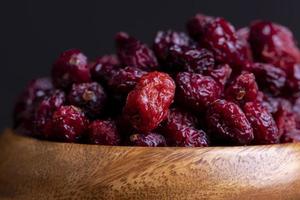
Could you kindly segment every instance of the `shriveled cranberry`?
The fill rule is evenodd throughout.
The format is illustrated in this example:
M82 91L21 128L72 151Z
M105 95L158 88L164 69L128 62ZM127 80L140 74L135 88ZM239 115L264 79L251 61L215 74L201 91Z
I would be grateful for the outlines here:
M115 38L118 56L120 60L120 62L124 65L135 67L148 71L155 70L158 66L157 60L152 51L147 45L142 43L133 37L129 36L127 33L121 32L117 34Z
M291 66L290 66L288 70L287 71L287 83L286 81L287 87L287 95L292 95L290 94L299 95L300 91L300 64L295 64Z
M298 129L294 129L293 131L289 132L288 132L281 137L281 142L284 143L291 143L300 142L300 130Z
M182 72L177 75L176 80L177 87L176 94L176 100L183 106L192 110L197 111L204 111L208 105L220 97L221 89L217 82L212 78L208 76L204 76L200 74L191 73L187 72Z
M93 144L110 145L119 145L120 143L120 136L115 123L113 120L96 120L91 123L88 128L88 136L89 142Z
M254 135L254 139L253 143L256 144L271 144L278 143L280 138L280 135L276 124L272 116L260 103L256 102L249 102L247 103L246 103L243 109L246 116L252 126Z
M169 59L170 59L172 64L171 64L174 69L173 70L179 69L179 71L185 71L198 73L202 73L205 71L211 70L214 68L215 62L213 54L208 50L204 48L186 47L184 47L174 46L170 48L170 52Z
M71 87L73 83L80 83L89 82L91 79L90 70L88 64L87 58L80 50L76 49L72 49L64 52L58 58L53 65L52 72L52 79L54 84L57 88L66 89L70 88Z
M208 16L201 14L196 14L196 15L189 20L188 19L187 25L187 29L190 36L197 41L201 41L204 36L204 32L207 24L208 23L213 20L214 20L214 18L210 16Z
M101 83L105 82L111 77L114 72L115 68L120 64L118 58L114 55L106 55L101 57L100 57L94 61L94 63L91 67L91 73L93 80Z
M170 47L175 46L181 47L185 46L189 46L190 42L190 40L188 36L185 33L181 32L177 32L169 30L167 31L159 31L156 35L154 42L153 47L154 52L158 59L162 64L166 64L166 61L169 54L169 51Z
M52 81L48 78L42 78L38 79L35 79L29 82L29 83L18 98L14 110L13 119L14 117L14 127L17 128L18 126L18 132L19 132L26 135L32 135L34 131L33 126L34 113L37 105L53 88Z
M247 102L255 101L257 99L258 91L258 87L255 80L255 76L251 73L245 71L235 79L228 87L225 92L225 95L226 99L242 105Z
M293 112L296 116L296 125L299 130L300 128L300 97L299 97L294 100L292 110Z
M132 125L136 129L144 133L149 132L154 129L166 118L168 113L168 109L172 102L175 94L175 84L171 77L165 73L157 72L152 72L143 76L138 83L133 91L130 92L127 98L126 104L124 108L124 115Z
M272 65L273 64L257 63L253 63L249 69L254 74L258 84L261 90L266 90L274 95L276 95L280 94L285 85L286 81L286 73L281 69Z
M88 121L84 113L78 108L74 106L62 106L56 110L53 115L52 120L52 130L55 135L55 137L62 141L69 142L79 142L81 138L82 138L86 131L88 126Z
M135 86L142 76L148 73L138 68L132 67L125 67L127 68L117 70L108 82L108 87L116 94L123 95L127 95Z
M167 127L172 126L185 126L194 127L198 126L199 123L197 117L191 113L184 110L180 108L171 108L170 111L165 123L166 128Z
M245 47L247 51L247 57L250 59L248 60L252 60L252 53L250 43L248 42L250 33L250 29L248 27L245 27L238 29L236 32L239 42L240 40L241 45Z
M88 83L74 84L68 96L68 99L71 104L80 107L86 114L88 116L92 118L98 116L102 114L107 101L107 96L104 90L101 85L95 82L91 82L93 83Z
M253 55L256 61L265 63L269 63L282 68L285 69L292 64L296 63L300 61L300 53L295 43L293 35L289 29L281 25L274 23L266 21L256 21L251 24L249 40L252 48Z
M51 122L52 120L52 116L55 111L63 105L65 104L66 98L66 97L64 92L59 90L55 90L38 104L35 114L34 122L36 134L41 137L43 138L50 139L55 139L53 134Z
M282 136L291 132L293 132L296 128L296 116L294 113L287 110L282 106L284 105L279 105L278 108L277 112L273 115L279 131L279 135Z
M163 136L159 134L154 133L150 133L148 134L135 134L130 136L130 144L134 146L152 147L163 147L168 145L166 145L166 141L164 137L165 136Z
M224 100L218 100L211 104L207 112L206 117L207 124L212 136L215 137L219 137L224 139L230 141L234 142L235 144L242 145L250 144L253 139L254 139L253 130L248 120L243 112L237 104Z
M227 82L229 79L231 75L232 71L231 67L227 64L221 64L219 65L213 69L207 71L203 74L210 76L223 87L224 87Z

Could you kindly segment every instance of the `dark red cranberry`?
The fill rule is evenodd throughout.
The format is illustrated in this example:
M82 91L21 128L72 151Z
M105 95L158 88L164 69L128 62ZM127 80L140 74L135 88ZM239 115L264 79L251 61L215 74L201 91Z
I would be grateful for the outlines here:
M79 142L85 133L87 129L88 125L88 121L84 113L78 108L74 106L62 106L54 112L52 119L52 130L55 135L55 137L62 141L69 142Z
M291 65L300 61L300 55L299 50L296 45L294 39L293 35L289 29L281 25L266 21L257 21L252 23L250 29L250 34L249 39L252 49L253 55L255 60L259 62L268 63L278 66L284 69Z
M231 75L232 71L231 67L227 64L221 64L219 65L213 69L209 70L203 74L210 76L223 87L225 86Z
M287 110L282 106L284 105L279 105L278 108L277 112L273 115L279 131L279 135L282 136L294 131L294 130L298 128L296 128L296 116L294 113Z
M91 82L93 83L88 83L74 84L68 96L68 101L69 99L70 104L80 107L86 114L88 116L92 118L93 118L102 114L106 104L107 100L107 96L104 90L101 85L95 82Z
M136 39L123 32L121 32L117 34L115 38L118 55L120 62L124 65L135 67L148 71L155 70L158 66L157 60L153 53L151 49L149 49L147 45L142 43Z
M292 95L290 94L299 95L300 93L300 64L295 64L291 66L290 66L287 71L287 95Z
M177 32L169 30L167 31L159 31L156 35L154 42L153 47L154 52L158 59L162 64L165 64L168 56L170 47L175 46L175 45L181 47L185 46L189 46L190 42L190 40L188 36L185 33L181 32Z
M117 70L108 82L108 87L116 94L123 95L127 95L135 86L142 76L146 74L146 72L138 68L132 67L125 67L127 68Z
M90 70L88 64L87 58L80 50L76 49L72 49L64 52L58 58L53 65L52 72L52 77L54 85L58 88L67 89L71 87L73 83L79 83L90 82L91 80Z
M281 137L281 143L291 143L300 142L300 130L298 129L294 129L293 131L289 132L288 132Z
M19 97L16 103L13 116L14 118L14 127L17 128L18 126L18 132L22 134L28 135L32 135L34 131L33 123L35 109L37 104L53 89L52 81L48 78L39 78L41 79L37 79L30 81Z
M299 97L295 99L293 105L292 110L293 112L296 116L296 125L299 130L300 128L300 97Z
M93 121L89 126L88 131L88 136L89 142L93 144L108 145L119 145L120 143L120 136L116 126L115 122L111 120L95 120L97 121Z
M211 77L193 73L186 72L182 72L177 75L176 82L177 86L176 95L176 100L183 106L190 109L197 111L204 111L209 104L214 101L220 97L221 89L216 81L214 81Z
M250 144L253 139L254 139L253 130L248 120L243 112L237 104L224 100L218 100L212 103L207 112L206 117L208 126L212 136L214 137L218 137L234 142L235 144L242 145Z
M225 95L226 99L234 102L240 105L242 105L246 103L247 102L251 102L256 100L257 99L258 91L258 87L256 83L254 75L251 73L245 71L235 79L227 88L225 92Z
M273 95L277 95L280 94L285 85L286 81L286 73L281 69L272 65L273 64L257 63L253 63L249 69L254 74L258 84L261 90L265 90L272 93Z
M278 143L280 138L280 135L276 124L272 116L260 103L256 102L249 102L247 103L246 103L243 109L246 116L252 126L254 135L254 139L253 143L256 144L271 144Z
M114 55L106 55L101 57L100 57L94 61L94 63L91 67L91 73L93 80L98 82L103 83L109 80L109 79L114 73L114 71L120 63L119 62L118 58Z
M169 107L173 101L175 93L175 84L171 77L165 73L157 72L151 72L141 78L134 90L130 92L127 98L126 104L124 108L124 115L132 125L136 129L144 133L149 132L156 128L167 116Z
M214 20L214 18L210 16L208 16L201 14L197 14L187 22L187 29L189 33L190 36L197 41L200 42L204 36L204 32L207 24L208 23L213 20Z
M185 126L194 127L198 126L199 123L197 117L191 113L184 110L180 108L171 108L170 111L166 121L165 124L166 127L173 126Z
M51 122L53 113L65 103L66 99L65 93L64 92L59 90L55 90L49 95L41 101L38 105L36 109L34 122L35 128L36 133L39 137L49 139L55 139L53 134Z
M247 56L252 62L252 54L251 47L248 41L249 40L250 30L248 27L243 27L245 28L241 28L236 31L237 36L239 41L240 41L241 45L245 47L247 51Z
M211 70L214 68L215 62L213 54L205 48L185 47L174 46L170 48L170 52L169 59L170 59L172 64L171 65L175 70L180 69L176 71L185 71L198 73L202 73L205 71Z
M166 141L164 137L165 136L163 136L159 134L154 133L150 133L148 134L137 134L131 135L129 141L130 139L130 144L134 146L151 147L163 147L168 145L166 145Z

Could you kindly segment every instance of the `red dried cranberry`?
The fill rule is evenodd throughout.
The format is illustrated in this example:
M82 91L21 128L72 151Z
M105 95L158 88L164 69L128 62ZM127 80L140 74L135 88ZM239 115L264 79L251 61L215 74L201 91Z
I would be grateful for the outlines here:
M111 120L96 120L91 123L88 128L88 136L89 142L93 144L110 145L119 145L120 143L120 136L117 129L115 122Z
M134 146L152 147L162 147L166 146L166 142L165 137L159 134L154 133L150 133L148 134L135 134L130 136L130 144Z
M174 96L175 92L175 84L171 77L165 73L157 72L152 72L148 74L143 76L138 83L133 91L130 92L127 98L126 104L124 108L124 116L129 120L133 127L142 132L149 132L157 127L167 116L169 107L173 101Z
M65 94L64 92L59 90L55 90L48 96L41 101L37 107L35 114L35 118L34 122L36 134L43 138L50 139L54 139L53 134L51 122L53 113L60 107L65 103L66 99Z
M291 143L300 142L300 130L296 129L292 130L294 131L288 132L281 137L281 142L284 143Z
M179 68L179 71L185 71L198 73L202 73L205 71L211 70L214 68L215 62L214 57L212 53L206 49L203 48L185 47L174 46L170 48L170 55L169 59L170 59L172 64L171 65L174 69L171 70L173 71Z
M299 95L300 91L300 64L296 64L291 66L290 66L288 70L287 71L287 95L291 95L291 93L295 95Z
M300 97L299 97L295 99L293 105L292 110L293 112L296 116L296 124L298 129L300 129Z
M127 95L135 86L142 76L146 74L146 72L138 68L132 67L125 67L127 68L116 70L116 72L115 73L108 82L108 87L116 94L123 95Z
M187 72L182 72L177 75L176 80L177 85L176 96L176 100L183 106L192 110L199 111L204 111L209 104L214 101L220 97L221 89L217 82L209 76L204 76L200 74L191 73Z
M227 64L221 64L216 67L216 68L209 70L203 74L210 76L223 87L225 86L231 75L232 71L231 67Z
M270 92L274 95L276 95L280 94L285 85L286 79L286 73L281 69L270 64L258 63L253 63L249 69L254 74L260 89L269 91Z
M58 88L67 89L71 87L73 83L80 83L89 82L91 79L90 70L88 65L87 58L80 50L76 49L72 49L64 52L60 55L53 65L52 72L52 77L54 85Z
M22 134L28 135L32 135L34 131L33 128L33 124L32 122L34 117L34 113L37 105L53 88L52 81L48 78L39 78L41 79L37 79L30 81L19 97L16 103L14 110L13 119L14 117L14 127L17 128L18 126L18 132Z
M116 67L117 66L119 65L119 61L115 55L106 55L97 59L91 67L91 74L94 81L101 82L101 83L105 82L110 78Z
M237 77L228 87L225 92L225 95L226 99L234 102L240 105L242 105L246 103L247 102L255 101L257 99L258 91L258 87L256 83L254 75L251 73L244 71L242 74Z
M214 19L213 17L204 15L202 14L197 14L187 22L187 29L189 33L190 36L197 41L201 41L204 35L204 33L207 23L208 23Z
M243 109L246 116L252 126L254 135L254 139L253 143L256 144L271 144L278 143L280 138L280 135L276 124L272 116L260 103L256 102L249 102L247 103L246 103Z
M93 83L88 83L74 84L68 96L68 99L71 104L80 107L85 112L87 116L93 118L102 114L106 103L107 101L107 96L103 89L101 85L95 82L91 82Z
M257 21L251 24L250 30L250 34L249 39L252 49L253 55L256 61L265 63L269 63L280 67L284 69L291 65L300 61L300 55L299 50L296 45L294 39L293 35L289 29L285 27L278 24L266 21Z
M235 144L242 145L249 144L254 139L253 130L250 124L245 115L238 105L235 104L235 103L224 100L218 100L212 103L207 112L206 117L208 126L211 133L213 137L218 137L234 142Z
M248 27L243 27L245 28L241 28L238 30L236 32L238 38L241 43L241 45L245 47L247 51L247 56L252 62L252 54L251 47L248 41L249 40L250 30Z
M153 53L151 49L149 49L147 45L142 43L136 39L123 32L119 32L115 37L117 50L119 59L120 59L120 62L124 65L135 67L148 71L155 70L158 66L157 60Z
M293 113L286 110L283 106L284 105L279 105L278 108L277 112L273 115L279 131L279 135L282 136L289 133L294 131L296 128L296 115Z
M87 129L88 123L88 121L83 112L78 108L74 106L62 106L54 112L52 119L52 129L54 134L55 132L55 137L62 141L69 142L79 142L83 135Z
M190 40L188 36L185 33L181 32L177 32L169 30L167 31L159 31L156 36L154 41L153 48L154 52L158 59L162 64L165 64L168 56L170 47L175 46L175 45L181 47L185 46L189 46L190 42Z
M172 108L169 113L168 117L165 124L166 127L173 126L177 126L182 125L191 127L195 127L198 126L199 123L197 117L195 116L191 113L183 110L184 109L176 108Z

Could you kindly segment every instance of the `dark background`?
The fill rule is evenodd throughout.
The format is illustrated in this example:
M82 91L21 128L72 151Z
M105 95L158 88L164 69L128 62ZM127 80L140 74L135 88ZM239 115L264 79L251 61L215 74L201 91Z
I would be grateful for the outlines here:
M53 61L60 52L66 49L77 47L82 49L91 58L107 53L112 53L114 49L113 36L117 31L124 30L146 42L151 43L157 30L166 29L184 30L185 21L197 12L201 12L211 15L224 17L230 21L237 27L245 26L255 19L266 19L281 23L291 28L300 42L300 14L299 9L300 1L294 0L253 0L249 1L239 0L232 1L212 0L205 1L197 0L176 1L172 0L154 0L150 1L136 0L132 1L128 0L110 1L97 0L1 0L0 5L0 88L0 129L10 126L12 109L16 96L31 78L48 75Z

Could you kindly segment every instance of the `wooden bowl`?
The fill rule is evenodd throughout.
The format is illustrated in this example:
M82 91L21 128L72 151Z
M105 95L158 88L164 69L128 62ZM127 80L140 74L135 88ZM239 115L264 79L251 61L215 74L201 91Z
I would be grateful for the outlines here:
M0 136L0 199L137 199L259 199L300 199L300 144L289 144L262 146L234 147L184 148L154 148L132 147L119 147L58 143L41 141L16 135L10 129Z

